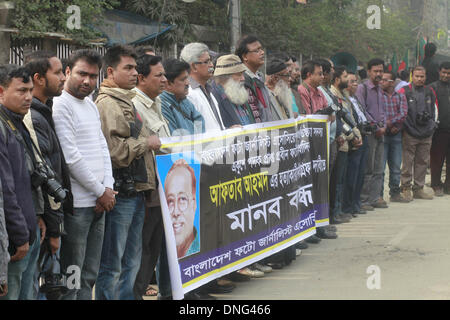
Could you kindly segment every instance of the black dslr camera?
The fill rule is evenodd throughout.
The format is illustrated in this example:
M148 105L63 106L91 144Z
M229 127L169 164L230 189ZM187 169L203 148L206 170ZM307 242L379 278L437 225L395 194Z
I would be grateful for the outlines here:
M41 186L44 192L51 196L55 199L55 202L63 202L66 197L66 191L61 185L55 178L56 176L53 170L47 165L42 163L38 163L35 168L31 176L31 181L34 188Z
M120 195L124 196L125 197L133 197L137 195L137 192L135 188L135 181L131 173L130 172L129 168L124 168L120 169L115 169L114 172L114 180L115 178L114 190L118 191Z
M373 134L377 131L379 127L377 124L369 122L363 122L359 127L361 134L365 135L369 135Z
M416 123L421 126L424 126L428 124L428 123L432 118L432 117L427 111L423 111L423 112L417 114L416 117Z

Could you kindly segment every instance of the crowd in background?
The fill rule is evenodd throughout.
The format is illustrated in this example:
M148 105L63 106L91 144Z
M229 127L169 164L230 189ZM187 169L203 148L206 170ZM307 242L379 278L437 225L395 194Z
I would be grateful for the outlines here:
M450 179L441 182L442 168L450 146L450 61L439 65L432 59L436 49L429 43L426 63L400 75L390 72L382 59L371 59L366 66L367 78L327 59L309 60L300 65L295 58L281 52L267 56L261 40L254 36L244 36L237 44L235 54L215 54L203 43L189 43L182 49L179 59L161 59L151 47L112 46L103 57L91 49L74 51L67 61L62 61L52 52L37 51L29 55L24 66L0 65L0 174L2 190L0 196L0 299L94 299L111 299L132 300L157 294L159 300L171 299L171 287L160 201L157 190L155 155L161 147L160 138L217 131L259 123L288 119L310 114L327 114L330 125L329 146L329 172L330 226L317 228L316 234L276 254L188 293L186 299L215 299L211 294L232 292L238 282L260 277L292 263L310 245L338 237L336 225L346 223L370 211L387 208L389 202L409 203L415 199L429 200L450 193ZM80 269L80 281L73 288L66 282L75 265ZM423 190L430 161L433 195ZM383 199L386 164L389 168L389 199ZM171 212L172 222L184 214L179 202ZM96 85L101 71L106 78L96 90ZM149 286L153 278L157 281L158 289Z

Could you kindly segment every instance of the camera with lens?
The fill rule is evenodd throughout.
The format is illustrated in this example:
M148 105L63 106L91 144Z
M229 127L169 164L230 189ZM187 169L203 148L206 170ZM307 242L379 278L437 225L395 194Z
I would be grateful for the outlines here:
M366 122L365 122L360 125L360 130L361 134L365 135L369 135L373 134L377 131L378 127L378 125L374 123Z
M115 178L114 190L118 191L120 195L124 196L125 197L133 197L137 195L137 192L135 188L135 181L131 173L130 172L129 168L124 168L120 169L115 169L114 172L114 180Z
M67 285L67 277L65 273L61 270L61 266L59 257L58 253L52 254L48 248L44 253L40 255L38 262L38 267L40 271L38 278L39 291L46 295L47 300L57 300L63 295L67 293L69 289Z
M53 170L47 165L42 163L38 163L35 168L31 176L31 181L34 188L41 186L46 193L54 198L55 202L63 202L66 197L66 190L62 186L55 178L56 176Z
M423 111L423 112L417 114L416 119L416 123L421 126L424 126L428 124L428 123L432 118L432 117L427 111Z
M117 169L113 169L113 174L115 181L114 190L118 191L120 196L127 197L134 197L138 194L135 188L135 183L138 182L144 183L147 182L147 172L144 158L142 157L136 159L132 161L129 167Z

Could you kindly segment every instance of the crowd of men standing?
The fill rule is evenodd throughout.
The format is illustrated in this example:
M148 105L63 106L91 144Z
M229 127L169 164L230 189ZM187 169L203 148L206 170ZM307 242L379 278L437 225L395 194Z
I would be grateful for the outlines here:
M431 184L437 197L450 193L450 178L441 183L442 168L450 146L450 104L449 100L450 62L441 63L438 81L425 85L427 69L419 65L412 70L412 82L400 85L396 75L387 70L382 59L368 61L366 80L326 59L309 60L300 66L294 58L282 53L266 56L261 41L255 36L245 36L239 41L235 54L213 55L204 43L190 43L184 47L178 59L163 60L149 47L133 48L121 45L112 46L103 57L89 49L75 50L67 61L61 62L55 54L38 50L27 57L25 66L0 65L0 299L41 299L45 297L57 299L92 299L95 284L95 299L143 299L155 270L160 299L171 299L171 289L154 158L162 144L159 138L217 131L258 123L294 118L307 114L327 114L330 124L330 155L329 162L330 226L318 228L316 234L294 246L228 276L212 282L186 295L186 299L214 299L210 294L231 292L235 286L233 282L257 278L291 263L310 244L337 237L335 224L347 223L361 214L388 206L383 196L385 166L389 166L389 201L406 203L418 199L432 199L433 195L424 192L425 178L431 155ZM80 282L73 288L62 288L61 282L52 285L60 290L53 296L43 289L41 278L46 265L42 258L46 256L60 258L60 267L63 272L76 265L80 270ZM101 71L106 78L96 91L96 84ZM259 71L265 63L265 76Z

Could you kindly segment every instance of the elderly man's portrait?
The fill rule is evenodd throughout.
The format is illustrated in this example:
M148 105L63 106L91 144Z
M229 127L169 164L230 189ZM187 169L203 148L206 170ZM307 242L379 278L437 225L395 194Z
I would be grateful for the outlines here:
M178 259L198 252L200 249L200 236L197 229L194 224L197 206L196 183L195 171L183 158L175 162L170 169L166 177L164 189L176 242L177 252Z

